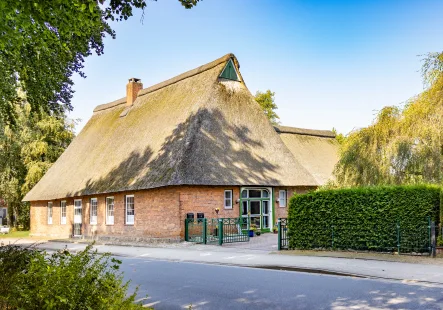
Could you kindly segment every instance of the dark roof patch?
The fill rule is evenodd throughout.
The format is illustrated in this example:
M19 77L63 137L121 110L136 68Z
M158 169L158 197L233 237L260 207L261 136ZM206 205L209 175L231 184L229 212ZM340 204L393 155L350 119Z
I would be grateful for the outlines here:
M314 136L330 138L336 138L335 133L329 130L320 130L308 129L300 128L285 126L274 126L275 130L279 133L286 133L304 135Z

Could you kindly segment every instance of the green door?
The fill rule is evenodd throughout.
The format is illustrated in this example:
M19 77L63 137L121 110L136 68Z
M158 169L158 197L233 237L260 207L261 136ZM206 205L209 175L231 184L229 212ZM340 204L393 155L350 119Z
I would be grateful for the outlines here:
M253 188L249 189L243 189L241 195L241 203L240 214L242 218L246 218L243 225L241 229L248 230L251 224L255 224L257 229L270 229L271 225L271 202L270 193L268 189L258 189Z

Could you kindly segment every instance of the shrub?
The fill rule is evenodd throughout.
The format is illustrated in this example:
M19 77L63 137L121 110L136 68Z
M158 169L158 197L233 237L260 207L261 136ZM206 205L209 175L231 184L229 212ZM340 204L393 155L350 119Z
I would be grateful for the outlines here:
M427 250L429 242L428 216L433 220L438 220L438 213L440 201L440 188L436 186L418 185L414 186L389 186L369 187L319 191L295 196L291 198L288 212L289 242L289 247L303 249L326 248L393 251L397 249L398 236L400 240L401 251L420 251Z
M49 254L34 247L24 248L14 245L0 246L0 309L143 309L141 305L133 303L137 292L127 296L129 282L124 283L122 274L118 272L121 261L111 257L110 254L99 254L89 245L84 251L74 254L64 251Z

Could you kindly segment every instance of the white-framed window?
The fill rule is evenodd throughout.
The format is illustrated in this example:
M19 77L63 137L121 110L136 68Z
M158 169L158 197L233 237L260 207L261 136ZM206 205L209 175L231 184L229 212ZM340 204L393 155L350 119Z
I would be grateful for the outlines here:
M287 205L287 190L280 190L279 193L279 206L282 207L286 207Z
M227 209L232 209L233 207L233 191L231 190L225 190L224 193L224 208Z
M90 224L97 224L97 217L98 213L97 198L91 198L90 203Z
M60 223L62 224L66 224L66 216L67 212L66 205L66 201L61 201L60 204L60 210L61 218Z
M82 200L80 199L75 199L74 202L74 223L78 224L82 223Z
M47 209L48 215L47 219L48 217L48 224L53 224L53 202L48 202Z
M135 212L134 199L134 195L127 195L126 198L125 208L126 214L126 222L124 222L128 225L132 225L134 224Z
M109 225L114 225L114 197L106 197L106 224Z

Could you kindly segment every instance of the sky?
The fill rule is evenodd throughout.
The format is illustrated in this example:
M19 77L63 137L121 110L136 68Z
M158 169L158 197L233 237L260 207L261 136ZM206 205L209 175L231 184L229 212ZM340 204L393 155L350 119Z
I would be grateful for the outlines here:
M132 77L141 78L145 88L216 59L228 53L234 53L239 61L241 74L251 94L269 89L274 92L281 124L288 126L317 129L329 129L336 128L338 132L346 134L352 130L370 125L378 111L385 106L403 104L410 98L420 93L424 87L420 71L424 54L443 51L443 1L343 1L251 0L204 0L191 10L185 10L177 0L148 0L142 21L141 11L135 11L133 17L126 21L111 24L117 35L116 39L105 38L105 55L88 57L85 63L86 79L74 76L74 95L72 102L74 109L68 117L80 120L76 128L77 134L90 117L95 106L124 97L127 80Z

